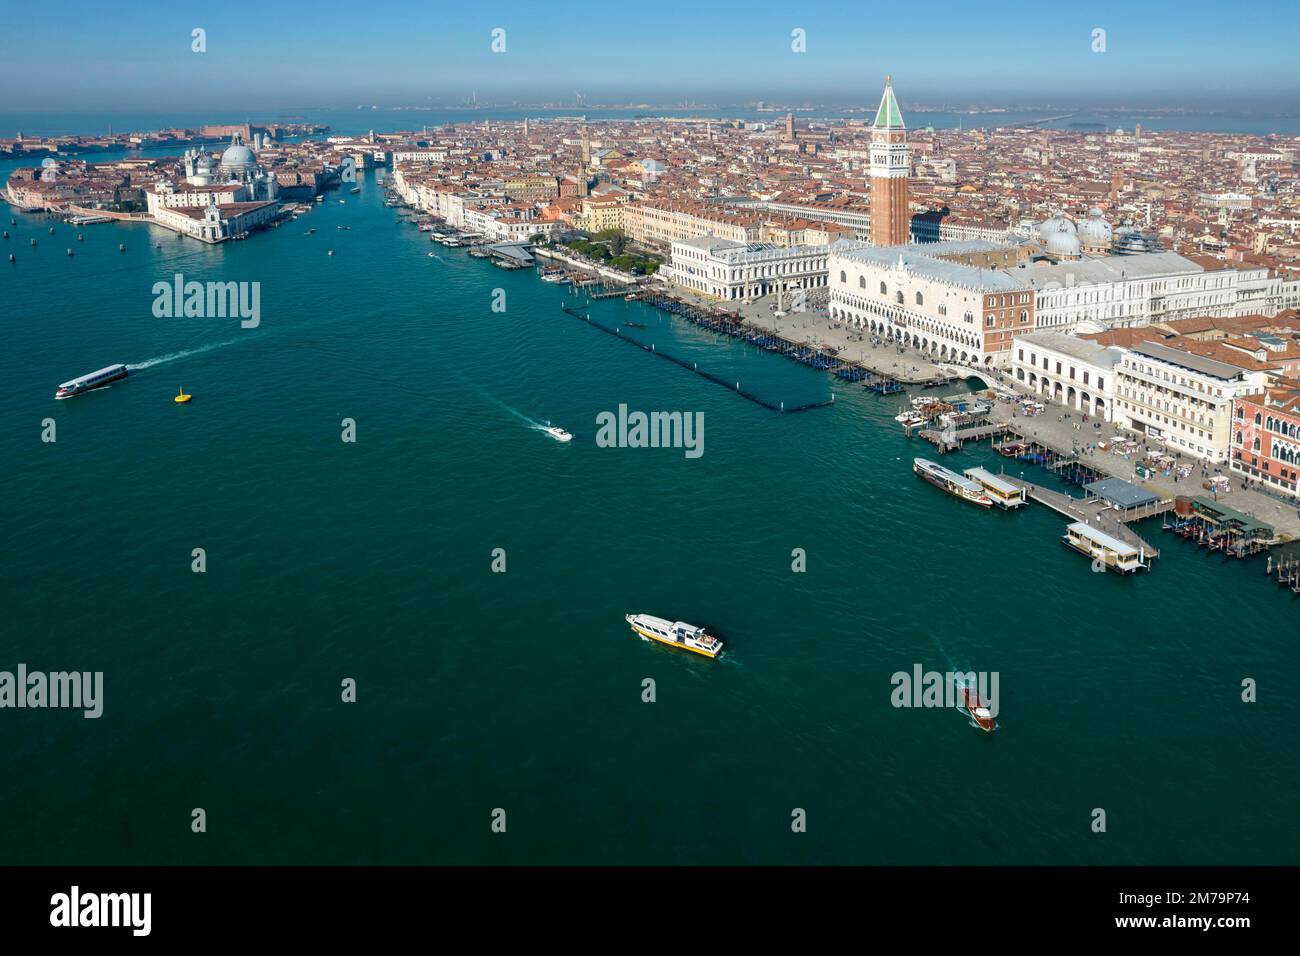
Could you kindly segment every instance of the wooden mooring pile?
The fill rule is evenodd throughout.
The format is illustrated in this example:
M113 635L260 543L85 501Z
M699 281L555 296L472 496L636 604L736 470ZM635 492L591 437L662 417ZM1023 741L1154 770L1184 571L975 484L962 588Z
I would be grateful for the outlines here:
M1276 559L1270 554L1266 569L1266 575L1275 578L1278 585L1290 589L1293 594L1300 595L1300 553L1280 554Z

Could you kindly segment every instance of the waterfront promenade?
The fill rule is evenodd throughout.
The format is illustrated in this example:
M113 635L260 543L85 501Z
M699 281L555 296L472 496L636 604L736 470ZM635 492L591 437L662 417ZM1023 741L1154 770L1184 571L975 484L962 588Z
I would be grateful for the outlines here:
M1090 448L1097 441L1109 442L1113 436L1122 435L1141 444L1144 439L1142 435L1119 427L1113 422L1101 422L1101 429L1094 428L1095 419L1084 423L1077 411L1053 404L1044 396L1033 396L1046 405L1046 411L1034 417L1013 416L1014 407L1004 403L995 403L990 417L997 422L1010 424L1021 435L1047 445L1059 452L1067 453L1078 445L1080 461L1110 475L1142 485L1167 498L1179 496L1211 496L1201 486L1201 469L1199 461L1185 457L1182 462L1193 466L1193 472L1185 479L1167 478L1158 473L1147 479L1137 476L1136 467L1141 461L1141 453L1127 456L1113 454L1108 450ZM1231 492L1220 500L1229 507L1274 526L1278 535L1287 540L1300 539L1300 514L1295 503L1288 503L1254 489L1244 489L1239 476L1229 475ZM1001 387L1010 388L1012 384L1003 378L997 381ZM1229 474L1210 466L1210 474ZM1071 414L1070 418L1061 421L1062 414Z
M673 297L709 308L723 307L737 314L750 326L771 332L794 343L835 352L844 361L858 364L883 377L894 379L905 384L921 385L952 377L951 373L925 358L919 351L889 344L873 344L869 335L832 321L823 308L809 308L803 312L793 312L777 317L771 308L778 298L774 295L765 296L748 303L721 303L717 300L697 295L675 285L669 288ZM788 308L791 302L787 293L784 304Z
M1080 460L1109 475L1138 483L1165 497L1209 495L1201 486L1200 462L1189 458L1183 463L1193 465L1193 473L1183 480L1156 474L1144 481L1134 470L1142 455L1122 456L1088 446L1121 434L1142 444L1145 436L1103 421L1100 429L1094 427L1095 419L1084 424L1078 411L1054 403L1048 396L1027 392L998 370L971 369L969 373L1004 391L1012 391L1043 403L1047 410L1035 417L1013 416L1013 406L995 401L990 417L995 424L1008 424L1025 437L1035 439L1066 455L1078 444ZM767 296L746 304L727 304L750 325L767 330L797 343L833 350L844 360L860 364L876 373L914 386L950 376L950 366L941 366L928 360L918 350L871 342L870 337L830 320L823 308L777 317L771 309L777 297ZM1240 477L1229 474L1231 491L1223 500L1226 505L1273 526L1283 540L1300 540L1300 506L1254 489L1243 489ZM708 307L717 307L719 302L673 287L673 296ZM1210 474L1229 473L1211 466ZM1061 421L1062 414L1072 415Z

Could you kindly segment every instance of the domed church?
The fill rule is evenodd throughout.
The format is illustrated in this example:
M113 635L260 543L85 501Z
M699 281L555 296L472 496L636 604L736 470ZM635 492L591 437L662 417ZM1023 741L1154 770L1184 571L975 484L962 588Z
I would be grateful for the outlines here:
M1091 256L1102 256L1110 254L1113 246L1113 230L1111 225L1104 217L1103 210L1094 206L1089 212L1088 216L1079 226L1077 230L1083 254Z
M275 199L278 191L275 176L258 163L255 153L243 142L242 135L237 132L232 135L231 143L222 154L219 165L215 165L212 157L196 149L187 150L184 159L186 182L192 185L205 186L220 184L238 184L244 186L244 195L240 197L241 201L267 201Z

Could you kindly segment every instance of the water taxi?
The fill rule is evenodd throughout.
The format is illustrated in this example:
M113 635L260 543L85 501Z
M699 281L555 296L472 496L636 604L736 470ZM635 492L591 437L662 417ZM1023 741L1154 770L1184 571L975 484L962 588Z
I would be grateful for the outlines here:
M927 416L915 410L905 410L896 415L894 420L904 426L905 429L911 429L927 424L930 420Z
M1108 569L1123 574L1131 573L1150 568L1143 549L1129 544L1103 531L1082 522L1076 522L1069 525L1061 540L1065 545L1093 559L1093 568L1099 571Z
M995 722L990 710L981 699L975 686L966 682L961 688L961 701L958 711L969 717L973 725L985 732L990 732L994 730Z
M540 277L544 282L556 284L567 284L572 280L562 271L556 271L552 272L543 272Z
M55 399L63 399L106 386L113 382L127 377L128 373L127 366L120 364L116 364L63 383L59 385L55 395Z
M174 397L174 402L180 404L186 404L190 402L193 396L184 392L183 387L179 388L178 395Z
M957 497L985 508L992 507L993 501L979 484L936 463L917 457L914 461L914 472L928 482Z
M573 436L564 429L557 426L552 426L548 424L543 430L547 434L558 441L563 442L567 442L571 440Z
M975 467L964 470L965 477L977 483L992 500L994 505L1005 510L1011 510L1023 506L1026 502L1026 493L1025 489L983 468Z
M629 614L624 617L634 631L644 639L651 640L692 651L710 658L715 658L722 652L723 644L718 638L708 633L706 629L681 622L671 622L665 619L645 614Z

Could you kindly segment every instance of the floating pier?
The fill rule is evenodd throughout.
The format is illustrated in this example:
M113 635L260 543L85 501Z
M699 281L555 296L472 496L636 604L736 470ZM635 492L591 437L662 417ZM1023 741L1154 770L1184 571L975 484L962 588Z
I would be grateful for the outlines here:
M967 428L942 430L931 428L923 429L918 432L919 436L936 445L940 453L943 454L960 449L967 441L978 441L1000 437L1012 432L1011 425L982 423Z
M1004 480L1023 489L1027 497L1056 511L1073 521L1090 525L1140 550L1149 558L1159 557L1160 551L1127 526L1126 522L1158 515L1173 508L1173 500L1138 508L1116 511L1111 503L1100 497L1078 499L1064 493L1045 488L1009 475L1000 475Z
M905 390L905 386L896 379L883 376L871 372L864 383L866 389L880 395L896 394Z
M562 311L610 335L660 357L725 387L746 399L769 410L781 413L792 413L805 411L834 404L834 393L828 400L787 407L783 402L774 404L743 389L739 382L730 382L699 368L697 363L688 362L665 352L658 351L653 344L647 345L623 335L620 329L608 327L600 323L592 321L590 315L564 305Z

